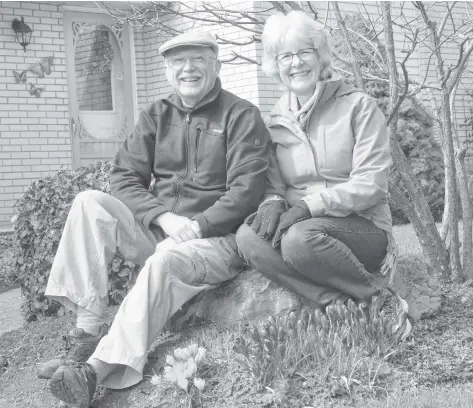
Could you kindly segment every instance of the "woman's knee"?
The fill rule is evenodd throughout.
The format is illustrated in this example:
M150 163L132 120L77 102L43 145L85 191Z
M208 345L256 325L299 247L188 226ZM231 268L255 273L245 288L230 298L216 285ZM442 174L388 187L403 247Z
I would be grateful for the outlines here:
M314 224L308 227L308 223L300 222L291 226L284 234L281 240L281 253L284 260L293 263L295 260L303 262L314 260L316 259L318 250L317 248L323 241L326 235L322 228L314 228Z

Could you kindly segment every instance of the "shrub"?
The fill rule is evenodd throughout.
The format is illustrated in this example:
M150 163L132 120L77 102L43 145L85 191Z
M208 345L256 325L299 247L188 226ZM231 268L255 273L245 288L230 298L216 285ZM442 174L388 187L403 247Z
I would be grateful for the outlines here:
M47 299L44 294L52 264L73 199L79 192L92 189L110 193L109 176L112 165L106 161L98 161L86 167L81 168L75 171L62 169L53 175L40 180L34 181L21 198L15 203L14 228L14 236L16 255L16 271L24 299L22 310L27 321L35 320L38 314L52 314L58 311L60 307L58 303ZM109 296L112 304L120 302L132 284L138 270L137 266L115 255L109 268Z
M397 138L408 161L414 177L420 184L428 203L435 221L441 221L444 207L444 196L445 192L443 155L440 147L433 137L433 120L408 100L404 100L399 110L399 114ZM378 105L387 117L388 107L389 89L387 84L368 80L366 87L367 92L377 100ZM409 223L407 217L402 210L390 201L394 225Z
M12 240L13 238L12 233L8 232L6 233L0 233L0 255L2 262L0 265L0 289L8 287L16 283L16 277L14 265L14 254L12 246Z
M444 196L445 192L443 156L440 146L433 137L433 120L412 104L409 100L405 100L401 105L399 112L397 139L403 151L406 156L414 177L420 184L434 218L437 222L441 221L444 208ZM389 92L388 84L375 81L367 81L365 85L367 93L374 98L386 117L388 116ZM389 202L393 219L393 225L410 223L403 210L390 200ZM401 183L401 190L407 193L400 180L396 177L396 183ZM391 177L395 177L395 173L392 172ZM348 83L353 81L347 78Z
M409 100L405 100L400 107L397 138L408 160L414 177L420 183L434 218L437 222L441 220L444 207L444 169L442 152L440 147L433 137L433 121L423 112L412 104ZM362 70L381 78L388 79L387 75L381 71L373 56L373 49L364 41L354 34L350 34L351 41L355 48L355 56ZM368 80L364 82L367 93L376 99L378 105L387 117L389 102L389 83L380 81ZM384 46L375 35L374 30L369 30L363 17L359 13L345 19L345 23L352 29L362 34L374 44L377 44L377 51L383 56L386 52ZM409 222L403 211L390 200L390 205L393 218L393 224L404 224ZM340 55L347 55L347 49L339 33L335 33L333 46ZM336 61L345 70L352 69L342 62ZM354 84L354 77L346 77L347 82ZM406 192L405 188L401 184L401 190Z

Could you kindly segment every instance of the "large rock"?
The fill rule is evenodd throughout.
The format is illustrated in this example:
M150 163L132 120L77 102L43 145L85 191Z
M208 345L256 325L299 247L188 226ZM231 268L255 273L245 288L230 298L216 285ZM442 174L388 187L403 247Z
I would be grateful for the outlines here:
M196 318L211 322L220 326L227 326L240 321L256 321L266 318L270 315L277 315L286 313L291 310L296 310L304 306L312 307L309 302L291 292L280 287L252 269L247 269L232 280L215 289L206 292L193 299L178 312L171 320L169 327L178 330L187 323L192 322ZM440 285L438 280L432 273L431 269L421 259L410 256L400 258L397 273L394 279L393 288L409 303L409 315L416 320L434 315L440 307L441 301Z
M426 318L435 315L441 307L442 296L440 282L438 278L433 272L431 267L427 265L424 261L417 257L411 255L400 258L397 272L394 278L393 287L407 302L409 306L409 315L415 320Z
M278 315L286 313L292 310L300 309L306 301L298 297L294 293L280 287L257 272L253 269L249 268L239 274L236 278L202 294L193 299L176 314L171 321L171 325L175 330L180 328L185 322L196 317L216 324L220 326L227 326L240 321L256 321L266 318L270 315Z

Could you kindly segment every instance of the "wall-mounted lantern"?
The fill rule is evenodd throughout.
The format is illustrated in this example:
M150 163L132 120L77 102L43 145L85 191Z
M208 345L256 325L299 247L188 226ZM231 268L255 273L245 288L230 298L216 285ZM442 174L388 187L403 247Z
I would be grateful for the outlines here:
M16 40L23 48L26 53L26 48L30 43L31 37L33 30L24 22L24 18L21 16L21 21L15 18L12 23L12 27L14 31L16 36Z

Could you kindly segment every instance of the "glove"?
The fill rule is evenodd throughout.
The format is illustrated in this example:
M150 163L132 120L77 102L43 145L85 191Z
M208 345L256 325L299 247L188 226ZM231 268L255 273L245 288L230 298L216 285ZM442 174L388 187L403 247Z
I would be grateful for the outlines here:
M273 248L277 248L280 244L282 236L290 226L304 220L312 218L311 213L307 205L304 201L301 200L298 202L286 212L281 216L280 222L276 232L272 241Z
M256 213L251 214L245 221L246 224L251 226L254 232L260 236L263 240L270 240L276 231L281 215L285 212L286 208L285 201L281 200L269 200L260 205Z

